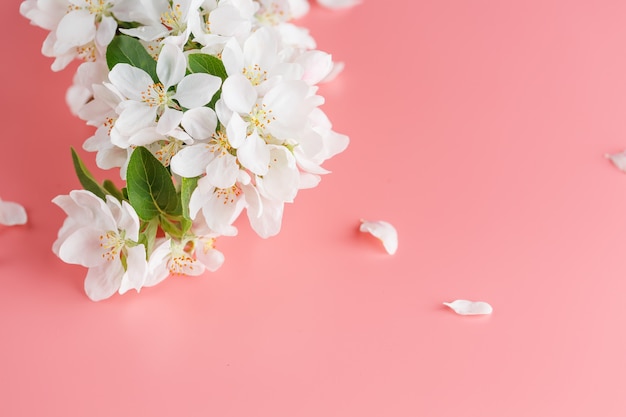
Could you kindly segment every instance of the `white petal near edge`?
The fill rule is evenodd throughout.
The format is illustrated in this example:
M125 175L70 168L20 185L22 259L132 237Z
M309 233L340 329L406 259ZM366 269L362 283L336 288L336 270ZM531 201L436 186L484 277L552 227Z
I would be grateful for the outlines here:
M397 251L398 245L398 239L397 232L394 226L387 222L383 221L371 221L361 220L360 232L367 232L371 234L382 242L385 249L388 253L393 255Z
M623 172L626 172L626 151L621 152L613 154L605 154L605 157L611 161L614 165L617 168Z
M332 9L338 9L352 7L361 3L361 0L316 0L321 6Z
M484 315L491 314L493 310L492 306L486 302L480 301L460 300L456 300L452 302L444 302L443 304L450 308L460 315Z
M0 223L7 226L20 225L27 223L27 215L24 207L17 203L13 202L8 202L0 200Z

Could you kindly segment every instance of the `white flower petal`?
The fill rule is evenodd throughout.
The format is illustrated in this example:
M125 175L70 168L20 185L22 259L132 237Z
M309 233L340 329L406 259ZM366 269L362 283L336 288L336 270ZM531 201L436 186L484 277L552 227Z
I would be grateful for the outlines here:
M27 215L24 207L17 203L13 202L9 202L0 200L0 223L7 226L20 225L27 223Z
M258 134L255 130L246 138L244 142L237 150L237 157L242 165L257 175L264 175L268 172L270 159L270 151L266 143Z
M241 114L247 114L251 110L257 99L257 92L246 77L241 74L236 74L228 77L223 84L221 97L229 108L234 111Z
M449 307L453 310L460 315L482 315L491 314L493 310L492 306L486 302L480 301L456 300L452 302L444 302L443 304Z
M148 266L146 259L145 245L137 245L137 246L127 248L127 269L122 278L119 289L119 293L123 294L130 289L135 289L138 293L145 282Z
M197 144L195 145L187 146L180 150L177 154L173 156L170 165L171 171L183 177L192 178L200 175L204 173L207 165L214 157L213 153L209 147L205 144Z
M178 127L183 117L183 111L177 110L167 107L164 111L159 120L157 124L156 132L163 135L167 135L176 128Z
M88 297L94 301L99 301L110 297L119 290L124 270L121 261L116 261L112 264L107 264L90 268L87 273L84 283L84 289Z
M327 8L336 9L352 7L361 3L361 0L316 0L320 5Z
M222 252L211 247L212 248L199 248L196 252L196 256L199 262L201 262L209 271L214 272L220 268L224 262L225 258Z
M117 29L117 24L116 20L112 17L108 16L103 16L101 21L97 29L96 35L95 39L97 44L104 47L108 46L114 36Z
M59 258L65 262L71 264L76 264L90 268L110 262L105 259L105 255L106 249L101 246L99 238L102 232L96 228L86 226L78 229L66 238L59 248ZM117 260L112 261L117 263Z
M226 128L228 140L231 146L236 149L243 145L246 139L247 135L247 131L248 123L242 119L238 113L233 113L228 124Z
M235 156L228 153L220 153L210 161L206 168L206 175L207 181L217 188L225 188L233 186L235 183L240 170Z
M211 135L215 133L217 126L217 117L214 111L207 107L196 107L198 108L191 109L185 112L181 121L181 125L190 136L195 140L202 140L211 137Z
M95 38L96 33L96 29L94 20L94 16L85 10L76 10L68 13L61 19L55 33L57 38L54 48L57 53L66 51L67 49L87 44Z
M170 87L179 83L185 75L186 67L186 60L182 50L172 44L165 43L162 48L157 61L156 71L159 79L166 90Z
M201 73L194 73L183 78L178 85L176 93L173 98L177 100L181 106L190 109L203 106L209 103L221 85L221 78L212 75Z
M398 243L398 238L396 229L390 223L383 221L371 221L361 220L360 232L367 232L371 234L375 237L381 240L385 249L389 254L393 254L397 251Z
M142 26L137 28L127 29L120 29L120 32L130 36L138 38L145 41L153 41L163 37L168 34L168 30L161 25L155 25L153 26Z
M121 63L114 66L109 73L109 79L114 86L119 90L119 92L129 99L137 101L142 101L142 91L145 91L148 87L154 83L151 77L144 71L125 63Z
M626 151L621 152L613 154L605 154L605 157L611 161L618 169L624 172L626 172Z

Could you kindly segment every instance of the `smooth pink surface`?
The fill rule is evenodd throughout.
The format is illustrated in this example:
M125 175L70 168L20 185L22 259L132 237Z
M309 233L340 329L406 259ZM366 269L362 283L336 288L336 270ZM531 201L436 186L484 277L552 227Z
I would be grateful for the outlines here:
M0 229L0 416L216 416L220 417L607 416L626 416L626 177L602 156L626 148L626 1L520 1L452 0L389 2L367 0L355 9L333 12L315 7L301 24L309 27L319 46L347 64L344 74L321 90L336 130L351 136L351 147L325 166L333 171L316 189L302 191L286 212L281 235L264 241L240 221L240 235L217 242L228 259L221 271L198 278L172 278L158 286L93 304L81 291L85 269L61 263L49 250L64 215L50 200L77 187L68 147L79 147L92 130L70 114L63 100L73 72L52 73L39 51L45 34L17 14L18 1L1 2L2 150L0 197L25 204L31 219L27 226ZM358 232L359 218L388 220L398 228L400 239L398 254L389 257L377 240ZM495 309L490 317L459 317L440 304L458 298L489 301ZM93 155L81 153L92 168ZM116 174L94 171L102 179Z

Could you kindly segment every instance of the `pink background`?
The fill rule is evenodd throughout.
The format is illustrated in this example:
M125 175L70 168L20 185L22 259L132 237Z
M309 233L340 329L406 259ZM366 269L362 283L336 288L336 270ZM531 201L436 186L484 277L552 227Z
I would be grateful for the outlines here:
M2 155L0 197L25 204L31 219L27 226L0 229L0 416L216 416L220 417L599 416L626 416L626 175L616 170L602 155L626 149L626 1L528 0L524 1L450 0L389 2L367 0L359 7L335 13L315 6L301 24L309 27L319 46L347 65L338 80L321 88L327 102L323 107L339 131L352 137L349 149L325 165L333 172L315 189L302 191L286 211L281 235L266 241L256 237L243 221L238 236L217 242L228 259L220 271L197 278L171 278L159 286L93 304L82 292L83 268L61 263L49 250L65 215L49 200L79 187L71 163L69 146L79 147L92 130L70 114L63 99L73 72L52 73L39 48L46 34L18 15L18 1L1 2ZM359 218L386 220L396 225L401 240L396 256L386 255L378 241L358 231ZM490 317L458 317L440 303L459 298L490 301L495 311ZM98 178L115 177L115 172L95 171ZM81 153L92 168L93 154Z

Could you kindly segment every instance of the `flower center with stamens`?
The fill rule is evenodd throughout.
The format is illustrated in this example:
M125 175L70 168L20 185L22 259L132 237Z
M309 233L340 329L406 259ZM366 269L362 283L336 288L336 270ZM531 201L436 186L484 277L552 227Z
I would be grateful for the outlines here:
M233 204L236 200L242 193L242 191L237 184L227 188L215 188L215 192L217 199L221 201L225 205L229 204Z
M141 92L141 100L145 103L152 107L156 106L159 107L166 105L168 101L167 95L163 85L160 83L156 83L149 86L147 90Z
M225 134L221 130L214 133L211 137L211 139L207 145L207 147L212 153L217 154L217 157L221 157L227 154L234 154L235 151L232 148Z
M175 35L182 33L186 30L186 22L183 21L182 16L181 5L177 3L172 6L169 6L168 11L161 14L160 20L163 25Z
M183 275L187 274L194 269L195 261L190 255L182 251L171 258L167 265L169 270L173 274Z
M169 166L172 158L175 154L183 148L184 143L177 139L168 137L168 141L160 141L156 144L160 147L155 153L156 158L165 166Z
M99 237L100 242L99 245L103 251L101 255L106 261L112 261L118 259L122 248L124 247L125 243L124 237L113 231L109 231Z
M278 2L273 1L270 5L261 7L256 14L257 19L263 24L275 26L282 22L289 20L291 18L288 13L286 13Z
M252 85L257 86L268 79L267 75L267 71L263 71L258 64L254 64L247 67L244 67L242 71L243 75L250 81Z
M246 116L244 116L244 120L248 122L247 134L250 135L254 130L258 130L260 134L264 132L263 131L275 118L272 114L272 110L266 110L266 104L259 105L257 102L254 106L250 113Z
M100 17L109 11L107 10L112 6L105 0L85 0L86 8L90 13Z
M76 51L79 58L85 61L90 62L95 62L97 58L96 57L96 47L93 41L89 43L78 47L76 47Z

